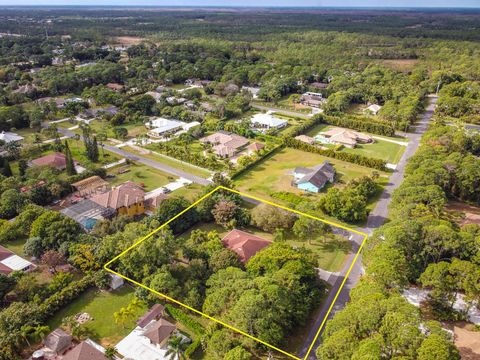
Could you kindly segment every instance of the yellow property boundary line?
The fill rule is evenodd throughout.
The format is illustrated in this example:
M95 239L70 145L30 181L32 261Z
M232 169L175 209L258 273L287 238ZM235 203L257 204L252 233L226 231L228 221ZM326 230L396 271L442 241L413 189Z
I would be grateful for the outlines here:
M364 245L368 235L364 233L348 227L304 213L298 211L278 204L222 186L218 186L213 190L203 196L188 207L148 234L123 251L104 265L105 270L154 293L193 312L216 322L223 326L243 335L281 353L291 358L298 360L306 360L310 354L317 339L326 322L337 299ZM146 286L109 268L108 266L134 248L172 222L210 196L220 189L234 193L239 195L245 197L274 206L330 225L364 236L361 244L331 304L304 358L300 358L251 335L224 322L208 315L181 302Z

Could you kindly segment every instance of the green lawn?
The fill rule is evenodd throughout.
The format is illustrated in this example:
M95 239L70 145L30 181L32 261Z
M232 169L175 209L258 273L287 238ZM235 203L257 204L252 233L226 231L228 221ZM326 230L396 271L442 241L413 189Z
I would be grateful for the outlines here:
M318 194L307 193L291 185L293 178L292 173L295 167L310 167L321 164L325 160L329 161L335 168L337 173L335 186L342 186L352 179L367 175L371 175L374 170L369 168L307 152L294 149L286 148L275 153L260 163L251 170L246 172L235 179L235 184L239 190L258 197L272 200L273 198L269 195L274 192L287 191L302 196L312 198L318 198L324 191Z
M175 181L176 177L140 163L136 163L128 165L116 167L109 170L109 174L115 175L114 179L109 179L112 185L118 185L127 181L132 181L139 184L143 184L146 191L150 191L165 185L171 182ZM130 171L120 174L118 171L122 169L127 169Z
M89 290L83 294L77 299L61 310L52 317L47 323L52 330L60 326L63 318L85 312L89 314L93 319L84 325L94 333L94 340L100 341L101 345L114 345L129 333L135 326L135 321L146 311L146 307L137 310L124 326L115 323L113 314L123 307L126 307L134 298L134 293L133 289L126 285L116 291L108 292L95 289Z
M68 141L70 150L74 159L78 161L80 165L85 167L92 163L87 157L85 153L85 147L82 139L78 140L70 139ZM113 153L107 152L109 151L103 150L99 145L99 161L95 164L96 166L109 164L117 161L121 159L121 157Z
M198 197L202 192L204 188L204 187L200 185L195 183L191 183L191 184L185 186L172 192L169 196L181 196L192 202L198 198Z
M292 234L291 233L287 235L286 242L292 246L298 248L306 248L312 251L317 257L319 267L328 271L340 271L351 249L351 246L348 240L332 235L327 237L323 236L317 236L309 241L301 241ZM199 229L206 232L217 231L222 239L229 231L214 223L203 223L192 228L180 236L183 239L188 239L192 231L196 229ZM249 227L244 230L268 240L273 240L273 235L269 233L260 230L254 227Z
M25 256L23 249L26 239L22 238L21 238L10 241L9 241L2 244L3 246L13 252L17 255L23 257Z
M190 174L206 178L210 177L213 174L207 170L174 160L169 157L154 153L146 154L141 154L136 150L128 146L121 148L124 150L158 162L183 171L190 173Z

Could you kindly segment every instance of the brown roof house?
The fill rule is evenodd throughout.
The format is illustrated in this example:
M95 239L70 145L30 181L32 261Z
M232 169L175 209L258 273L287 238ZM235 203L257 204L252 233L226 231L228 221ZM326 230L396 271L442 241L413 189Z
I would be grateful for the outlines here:
M219 131L215 133L200 139L200 142L213 145L212 149L215 154L221 157L232 157L245 148L245 146L249 143L248 139L244 137L230 132L224 131Z
M60 328L57 328L46 337L43 343L45 347L57 354L61 354L65 352L72 344L72 336Z
M265 146L264 144L256 142L250 144L247 148L248 155L250 155L254 154L264 148Z
M106 208L114 209L118 214L122 214L132 216L144 214L145 210L144 198L145 196L144 190L138 185L130 181L128 181L104 193L93 195L90 200Z
M311 192L318 193L328 182L333 183L335 179L335 174L336 172L333 166L327 161L326 161L320 165L313 168L309 168L299 167L295 168L293 175L294 175L294 179L293 184L299 189Z
M63 357L63 360L108 360L104 353L105 349L96 343L89 339L83 341L65 354Z
M315 142L314 138L310 137L311 136L303 135L303 134L295 137L295 139L311 145L313 145Z
M99 176L93 176L89 177L71 184L71 185L76 191L77 195L83 197L87 197L99 193L103 193L111 189L110 184Z
M315 139L321 142L335 144L339 145L343 145L350 148L354 148L358 143L372 143L374 139L370 136L353 130L342 128L334 128L316 136Z
M235 252L239 257L241 262L244 263L248 262L250 258L254 256L257 252L270 245L272 242L247 232L236 229L234 229L227 234L222 240L223 245L227 248Z
M150 340L151 343L156 345L161 348L165 348L170 337L170 336L176 329L175 325L162 318L162 319L152 322L145 327L143 335Z
M49 154L31 161L31 164L35 166L48 166L56 168L58 170L64 170L66 167L66 157L63 153L59 153L57 152L55 153ZM76 160L74 163L77 164Z
M136 323L138 327L144 328L151 322L155 320L158 320L163 316L165 308L163 305L159 304L155 304L141 317L138 319Z

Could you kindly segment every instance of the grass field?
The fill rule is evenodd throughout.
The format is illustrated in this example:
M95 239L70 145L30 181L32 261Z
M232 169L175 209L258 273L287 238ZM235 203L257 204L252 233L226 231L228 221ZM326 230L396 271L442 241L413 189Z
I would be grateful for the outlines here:
M123 307L127 307L134 298L134 290L127 286L123 287L115 291L110 292L93 289L83 293L80 297L58 312L47 323L52 330L60 326L63 318L86 312L94 319L84 325L93 332L93 340L97 340L103 345L114 345L129 333L135 326L135 320L139 317L146 311L146 307L136 310L132 317L128 320L124 326L115 323L113 314Z
M136 163L134 164L113 168L108 172L116 176L112 179L109 179L112 185L117 185L128 181L132 181L139 184L143 184L145 191L150 191L165 185L173 181L175 181L176 177L140 163ZM119 174L119 169L127 169L130 171L120 174Z
M346 240L335 237L329 238L331 237L318 236L307 241L300 241L292 234L287 234L286 242L293 247L300 248L304 247L312 251L317 257L318 261L318 266L323 269L329 271L340 271L351 249L350 243ZM187 239L193 230L198 229L209 232L210 231L216 231L222 239L229 231L214 223L204 223L194 227L185 233L181 235L181 239ZM268 240L273 240L273 235L253 227L248 227L245 231Z
M156 161L183 171L190 173L190 174L206 178L210 177L211 173L207 170L197 167L191 165L186 163L174 160L169 157L154 153L146 154L141 154L136 150L128 146L124 146L123 150L140 155L143 157Z
M203 191L204 187L200 185L195 183L191 183L191 184L185 186L172 192L169 196L181 196L192 202L197 199L199 194Z
M320 164L326 160L330 162L335 168L337 173L335 186L341 186L351 180L366 175L371 175L373 170L369 168L360 166L350 163L329 158L323 156L294 149L282 149L258 164L251 170L246 172L235 179L235 184L240 191L263 198L272 200L270 194L274 192L285 191L291 192L303 196L313 198L321 196L322 193L316 194L303 192L290 184L293 178L291 174L295 167L311 167Z
M354 148L352 149L344 147L340 152L344 152L363 155L369 157L381 159L393 164L398 163L406 147L402 145L388 141L383 140L376 138L373 144L359 144ZM313 137L319 133L332 129L335 126L323 125L317 125L309 131L306 135ZM407 139L401 138L391 138L383 137L386 139L403 142ZM376 136L378 135L370 134Z

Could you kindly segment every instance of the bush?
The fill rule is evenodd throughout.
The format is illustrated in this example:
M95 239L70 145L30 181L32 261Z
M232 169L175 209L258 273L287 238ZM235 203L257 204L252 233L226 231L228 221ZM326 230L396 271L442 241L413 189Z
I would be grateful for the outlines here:
M348 128L359 131L363 131L375 134L387 136L395 136L395 130L393 126L382 122L374 121L364 118L361 119L342 117L343 118L330 116L317 115L312 118L317 117L321 119L321 122L327 124L342 127Z
M202 325L196 321L189 315L183 311L171 305L170 303L165 306L169 315L192 331L197 335L201 335L204 333L204 329Z

